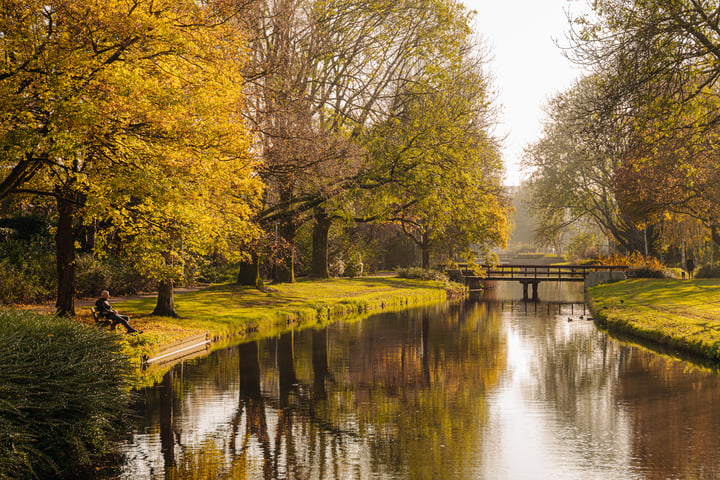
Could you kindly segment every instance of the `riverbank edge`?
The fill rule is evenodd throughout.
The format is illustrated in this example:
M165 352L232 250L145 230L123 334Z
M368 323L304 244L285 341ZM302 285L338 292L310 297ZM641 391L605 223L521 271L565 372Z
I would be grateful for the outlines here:
M585 289L586 302L597 324L611 333L616 333L631 339L636 339L646 345L655 346L664 351L673 351L710 364L716 367L720 364L720 310L708 306L720 302L720 280L707 280L703 281L636 279L602 284ZM687 299L697 295L704 297L702 303L688 304ZM708 286L715 288L709 293Z
M292 330L322 327L338 321L356 321L376 313L401 310L466 298L469 289L463 284L395 279L404 287L378 293L375 298L364 298L356 296L343 296L313 301L311 305L282 305L263 308L263 318L248 319L240 310L252 308L252 304L235 305L238 312L237 319L231 325L204 321L203 328L177 328L179 323L192 323L192 318L181 321L164 317L152 320L152 325L148 325L149 317L140 314L133 325L141 329L151 328L142 335L122 335L121 339L126 345L126 351L131 358L137 359L138 374L135 383L137 388L154 385L159 382L174 362L143 367L142 360L155 357L161 352L165 354L184 339L203 333L208 335L209 341L206 347L194 352L193 356L203 356L215 350L246 341L281 335ZM118 302L118 309L130 308L127 312L138 314L138 303L130 302ZM202 289L192 294L202 296ZM263 294L257 291L258 298ZM363 293L360 287L357 293ZM168 328L163 331L163 324Z

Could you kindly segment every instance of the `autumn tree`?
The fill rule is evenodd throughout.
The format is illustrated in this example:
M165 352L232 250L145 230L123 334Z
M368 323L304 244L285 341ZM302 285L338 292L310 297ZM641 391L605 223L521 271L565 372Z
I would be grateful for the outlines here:
M58 216L56 235L58 278L57 312L74 315L75 265L73 218L86 204L102 203L116 181L129 183L135 173L118 177L115 172L134 172L137 166L139 179L147 174L166 175L166 170L178 168L188 153L217 149L228 140L227 120L231 113L221 108L222 126L201 137L197 132L213 122L208 115L217 107L208 100L212 87L226 88L221 72L243 52L229 29L227 3L176 2L83 2L64 0L55 2L6 2L0 14L0 107L4 113L0 122L3 172L0 177L0 198L15 194L46 195L56 199ZM242 153L235 150L228 158L238 158ZM116 216L123 217L123 201Z
M720 213L717 209L718 189L716 144L718 137L718 80L720 76L720 52L717 39L720 32L717 6L711 3L688 0L618 2L610 0L594 2L594 12L574 23L579 26L573 33L573 59L612 80L606 83L604 92L628 106L627 114L634 126L636 140L625 156L617 173L617 189L622 201L633 214L648 215L674 212L693 216L712 230L715 241L719 240Z
M394 98L403 91L409 92L408 86L436 73L435 67L446 64L448 56L453 56L469 36L469 14L461 3L449 0L408 0L401 2L383 0L266 2L255 20L253 50L260 74L252 85L253 97L258 102L251 107L250 116L257 131L261 133L265 169L262 174L269 188L261 221L277 223L279 233L291 249L298 226L313 216L315 223L314 274L327 276L326 244L330 223L343 214L343 197L368 167L363 138L373 126L387 120L395 103ZM294 274L291 268L294 259L290 253L281 280L292 281Z
M136 85L143 84L145 95L158 106L154 136L126 138L122 149L116 149L115 154L122 162L107 176L110 181L91 185L88 209L93 218L102 218L113 226L106 233L115 237L114 245L133 262L138 271L158 281L159 289L154 315L176 316L173 295L173 284L185 276L186 266L211 253L224 255L234 259L243 254L241 246L256 237L256 228L249 220L257 209L263 188L256 174L258 163L250 154L250 138L242 132L242 80L238 66L242 61L242 34L236 21L218 25L203 10L195 12L195 24L204 26L185 40L183 57L171 56L154 61L164 77L136 79ZM136 97L130 99L129 110L135 111ZM168 72L174 73L169 79L164 76Z
M411 86L407 86L397 96L392 114L369 135L368 147L374 159L373 167L364 177L359 189L373 198L365 202L368 211L384 220L397 222L422 251L422 267L429 268L431 253L467 252L473 246L485 252L491 247L505 244L507 240L507 216L509 205L502 186L502 169L499 141L490 134L495 121L495 110L489 78L483 71L484 56L467 43L435 67L431 74Z
M619 168L633 138L633 125L626 117L624 104L617 104L603 93L602 85L605 79L591 76L580 81L574 87L552 99L548 107L548 117L541 139L526 149L523 165L531 172L529 186L532 192L532 203L538 214L539 232L547 238L553 238L559 230L581 221L593 221L607 235L613 238L624 252L645 252L648 244L648 254L656 251L658 231L648 217L644 225L621 209L617 199L614 180L616 169Z

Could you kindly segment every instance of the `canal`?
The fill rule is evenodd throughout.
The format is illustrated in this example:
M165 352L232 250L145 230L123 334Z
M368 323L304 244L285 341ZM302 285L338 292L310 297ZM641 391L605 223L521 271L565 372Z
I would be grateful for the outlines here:
M340 322L321 330L303 330L214 352L210 356L176 365L158 386L141 391L136 407L139 419L131 436L123 445L123 479L330 479L720 479L720 378L711 372L689 363L611 338L587 318L581 286L541 284L539 303L523 303L520 285L499 284L482 298L396 313L384 313L354 322Z

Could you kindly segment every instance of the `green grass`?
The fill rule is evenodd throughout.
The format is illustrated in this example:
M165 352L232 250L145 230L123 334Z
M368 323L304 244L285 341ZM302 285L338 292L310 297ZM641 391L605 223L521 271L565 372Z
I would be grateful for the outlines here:
M720 361L720 279L697 280L652 279L639 279L599 285L590 289L588 293L591 298L591 308L599 322L606 325L609 330L615 330L679 350L702 356L714 361Z
M230 337L244 336L250 334L272 335L297 326L311 326L364 313L447 300L449 289L465 289L458 285L453 286L440 282L404 279L392 277L362 277L364 278L329 280L302 280L292 284L272 285L265 293L252 287L243 287L230 284L213 286L196 291L175 296L176 311L182 318L151 317L156 301L155 297L115 303L114 307L132 317L131 323L135 328L145 331L141 336L127 336L128 345L136 352L137 359L142 355L151 356L165 345L182 338L201 332L209 332L215 341Z
M115 437L126 429L126 404L130 399L129 393L132 367L116 334L79 323L72 319L38 314L17 310L0 311L0 425L0 479L53 478L53 474L83 465L91 465L102 455L113 451Z

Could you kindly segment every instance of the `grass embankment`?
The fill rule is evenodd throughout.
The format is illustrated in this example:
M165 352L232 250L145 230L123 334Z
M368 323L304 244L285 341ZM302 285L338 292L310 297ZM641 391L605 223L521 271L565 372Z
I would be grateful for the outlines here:
M704 357L715 362L720 361L720 280L714 279L693 280L647 279L639 279L599 285L589 289L591 309L599 323L607 326L608 330L621 332L674 349Z
M175 296L176 310L181 318L151 317L156 301L155 296L112 304L120 311L130 315L132 326L145 332L141 335L124 336L137 354L151 356L165 345L197 333L207 332L216 340L228 337L254 335L274 335L290 327L314 325L359 314L446 300L451 292L464 292L465 287L460 285L453 286L440 282L403 279L391 277L365 277L353 279L323 280L302 280L292 284L273 285L264 292L254 288L231 285L219 285Z
M115 336L96 328L89 328L69 318L61 318L17 310L0 312L0 479L27 479L50 478L56 473L90 465L104 454L115 451L114 439L126 429L125 416L132 371L122 344L118 343ZM78 471L78 478L85 477Z

